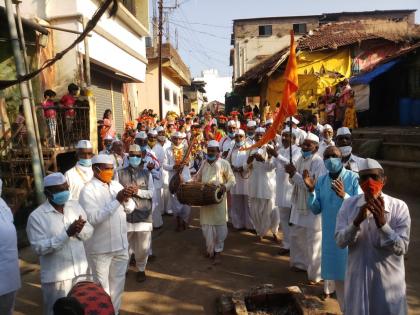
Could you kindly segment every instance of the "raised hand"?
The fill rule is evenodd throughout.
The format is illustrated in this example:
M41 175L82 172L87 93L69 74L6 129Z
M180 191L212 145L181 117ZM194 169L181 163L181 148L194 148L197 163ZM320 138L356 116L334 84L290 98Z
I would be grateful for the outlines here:
M290 175L288 176L293 177L295 175L296 171L296 169L294 165L293 164L289 164L285 166L285 171Z
M315 178L310 176L309 171L305 169L303 172L302 176L305 184L310 192L313 192L315 188L315 182L316 184Z
M346 193L345 192L345 188L344 184L342 180L338 178L337 180L332 181L331 187L340 198L344 199Z
M383 198L379 197L380 198L372 198L368 203L370 212L373 214L375 222L378 228L380 228L384 225L386 224L385 210Z

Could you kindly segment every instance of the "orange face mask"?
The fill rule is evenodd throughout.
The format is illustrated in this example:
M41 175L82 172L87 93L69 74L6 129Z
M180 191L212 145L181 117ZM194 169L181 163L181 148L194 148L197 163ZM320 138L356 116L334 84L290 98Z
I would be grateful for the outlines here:
M112 179L114 174L114 170L112 169L104 169L106 170L101 170L98 175L99 179L105 183L110 183Z
M370 196L377 197L382 190L384 185L385 184L381 181L375 180L371 178L369 178L360 184L361 188L365 194L366 195Z

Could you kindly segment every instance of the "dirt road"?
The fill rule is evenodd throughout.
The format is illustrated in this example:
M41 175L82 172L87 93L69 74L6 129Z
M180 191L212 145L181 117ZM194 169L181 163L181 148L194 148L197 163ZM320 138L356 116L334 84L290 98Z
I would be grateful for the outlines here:
M135 282L135 272L130 270L127 278L121 313L127 315L142 314L146 315L163 314L195 315L216 313L216 300L221 294L241 289L246 289L259 284L270 283L276 286L284 286L299 285L306 294L316 297L322 292L321 286L311 287L305 285L307 275L289 271L288 257L275 256L279 246L268 240L261 244L252 233L230 231L226 244L221 266L212 266L203 255L204 243L197 216L199 210L195 209L191 229L180 233L174 231L171 217L165 217L165 223L163 228L154 232L153 239L153 250L158 258L147 266L147 281L142 284ZM418 227L420 219L420 198L403 198L409 205L412 218L412 231L410 249L406 265L408 296L410 314L420 314L420 268L418 263L420 256L420 231ZM23 283L17 299L16 314L42 315L42 300L39 282L39 268L36 258L27 247L20 254L22 261ZM323 303L325 310L333 312L338 311L338 305L334 299Z

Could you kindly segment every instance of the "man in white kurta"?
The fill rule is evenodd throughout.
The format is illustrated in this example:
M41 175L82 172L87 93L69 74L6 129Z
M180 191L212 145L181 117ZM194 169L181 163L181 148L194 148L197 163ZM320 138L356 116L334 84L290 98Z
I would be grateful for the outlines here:
M344 200L337 217L335 236L337 245L342 248L348 247L348 255L345 279L345 315L407 315L407 308L404 257L408 249L411 221L409 211L405 202L385 194L381 191L386 180L382 167L376 160L366 159L360 164L359 175L360 185L364 193Z
M168 171L169 182L179 169L181 169L181 175L183 182L187 182L191 180L191 177L189 167L189 163L185 163L188 165L182 165L181 163L184 156L186 152L186 148L183 144L183 137L180 132L176 132L172 137L172 143L171 147L167 148L165 155L165 161L163 165L164 170ZM177 231L185 230L188 224L189 224L189 220L191 209L190 205L181 204L178 200L175 194L170 194L170 205L176 220L177 225L176 228Z
M261 241L272 226L272 214L273 210L272 197L274 193L273 187L269 184L269 173L273 171L275 167L267 153L267 144L257 149L251 149L249 152L249 156L243 168L251 173L248 181L249 187L250 216L257 234L260 238ZM265 129L260 127L256 129L255 141L259 140L265 132Z
M332 126L328 124L325 124L323 127L322 135L322 139L319 146L318 152L319 156L323 157L324 153L326 148L330 146L334 146L335 144L333 140L333 136L334 132Z
M207 158L203 163L193 180L203 183L218 185L220 185L222 190L225 194L222 202L217 204L200 207L200 222L206 243L207 253L210 258L214 259L214 263L219 263L220 255L224 248L224 242L227 236L228 231L227 226L227 201L225 192L230 190L235 183L235 178L228 162L225 160L218 157L219 151L219 143L214 140L208 142L207 151Z
M242 151L239 149L246 147L245 138L245 132L240 128L235 134L235 141L226 159L230 164L235 177L235 185L230 189L231 203L230 215L233 227L239 230L241 229L254 230L250 215L249 204L248 186L249 172L245 171L243 167L247 160L249 152L244 150Z
M0 314L8 315L12 315L17 291L21 286L17 241L17 235L12 212L4 200L0 197L0 246ZM2 185L2 181L0 178L0 195L1 197Z
M166 138L164 128L161 126L159 126L155 129L158 133L158 143L155 145L160 148L155 150L163 151L163 155L160 153L155 152L160 164L162 168L162 193L163 209L164 213L171 215L172 211L169 206L169 189L168 191L169 178L168 171L163 168L163 166L166 154L166 149L171 146L171 142Z
M159 218L157 214L161 214L160 215L160 220L162 220L161 216L165 213L165 209L164 196L163 190L165 178L163 167L165 156L165 150L162 145L158 140L158 134L156 130L151 130L148 134L149 147L154 154L159 164L159 168L160 178L158 179L154 179L154 196L155 206L154 211L157 212L155 220L158 224ZM153 141L156 140L156 142Z
M93 153L92 144L87 140L80 140L76 147L76 152L78 160L75 166L66 172L65 175L67 182L69 186L70 195L70 199L75 200L79 200L79 196L82 189L86 183L90 181L93 177L92 164L91 160Z
M129 249L129 254L134 253L137 268L136 281L141 282L146 280L145 270L151 246L151 236L153 228L152 207L153 209L152 200L154 192L154 183L152 175L148 169L144 167L144 163L141 158L142 154L139 146L134 144L129 146L129 166L119 171L119 181L124 186L128 186L132 185L137 186L138 189L136 194L138 197L132 200L135 202L135 208L133 212L127 215L127 226Z
M246 138L245 142L248 146L252 146L250 145L254 144L255 131L257 127L257 125L256 121L252 120L250 120L247 122L246 129Z
M290 163L290 143L292 143L292 162L295 166L301 155L301 149L295 143L296 137L292 128L292 135L289 129L284 129L282 132L281 142L282 146L278 148L277 152L273 152L273 161L276 167L275 169L276 177L276 193L275 202L279 212L281 226L283 234L282 247L279 252L279 255L287 255L290 251L290 228L289 224L291 212L291 198L293 186L289 179L289 174L286 173L285 166Z
M53 305L58 298L65 297L70 291L72 287L72 280L77 276L86 274L88 266L83 242L88 240L91 236L93 232L93 227L86 221L87 215L77 200L69 200L70 195L65 176L60 173L54 173L44 177L44 187L47 200L31 213L29 217L26 229L28 237L31 247L40 258L41 274L41 285L43 296L43 304L44 314L49 315L53 315Z
M94 232L91 238L85 242L85 246L88 257L90 267L104 289L110 295L116 313L118 313L121 303L121 297L124 290L125 276L128 260L128 251L127 230L126 213L131 213L134 209L134 201L130 198L137 190L133 187L128 187L124 188L119 182L112 180L114 173L113 157L109 155L98 155L93 157L92 162L92 166L94 173L93 179L85 185L81 192L79 200L86 212L88 221L94 228Z
M227 123L227 134L220 141L220 146L219 148L221 153L223 157L226 157L232 147L232 143L234 142L235 138L236 130L237 130L235 121L231 120Z
M292 207L290 221L293 225L290 230L290 264L293 270L306 270L310 283L318 283L321 279L321 244L322 240L321 221L320 217L313 214L307 206L308 190L303 179L304 172L309 172L309 176L313 177L315 180L320 176L326 173L323 160L317 153L319 142L319 138L310 132L302 144L302 155L296 163L296 167L289 164L285 168L289 175L294 186L292 193Z
M352 153L352 136L348 127L342 127L337 130L336 139L336 145L340 150L342 154L342 161L345 168L353 171L357 173L364 162L364 158L358 157Z

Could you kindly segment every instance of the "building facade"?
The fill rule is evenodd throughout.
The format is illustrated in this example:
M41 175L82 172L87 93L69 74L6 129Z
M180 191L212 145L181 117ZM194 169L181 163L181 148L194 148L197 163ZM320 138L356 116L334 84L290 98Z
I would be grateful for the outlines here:
M208 102L216 101L225 104L225 97L226 93L230 93L232 90L232 78L228 76L219 76L217 69L209 69L202 71L201 77L194 78L194 81L201 81L205 82L206 86L206 95Z

